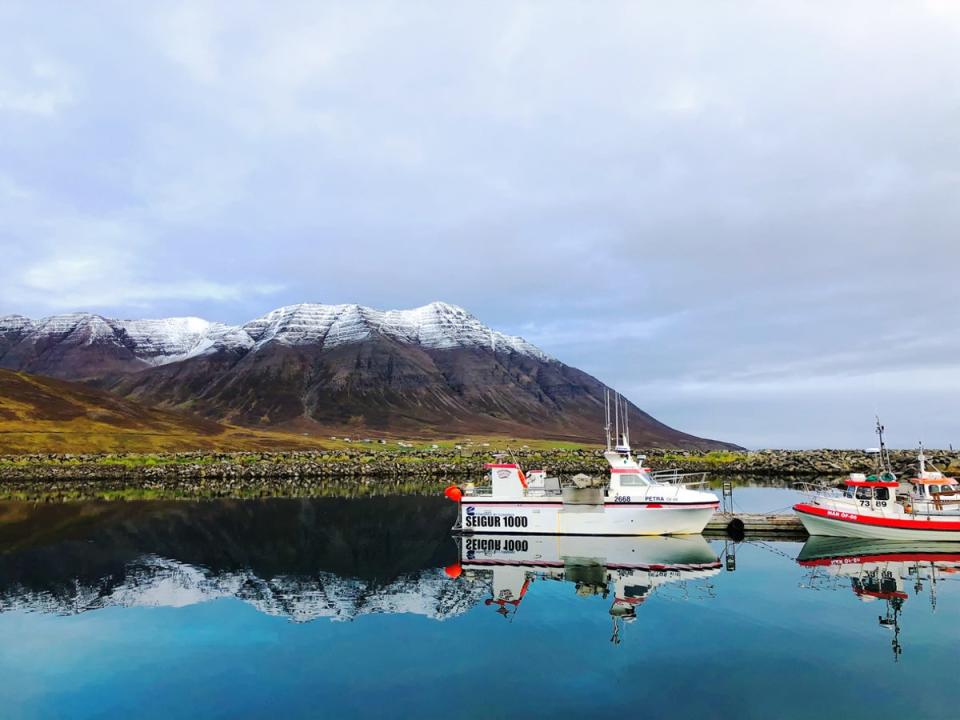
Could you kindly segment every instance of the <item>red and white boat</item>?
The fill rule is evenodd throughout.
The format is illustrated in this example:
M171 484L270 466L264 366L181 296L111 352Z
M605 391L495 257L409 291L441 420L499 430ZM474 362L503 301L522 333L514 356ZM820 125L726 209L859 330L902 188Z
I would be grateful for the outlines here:
M652 474L649 468L642 467L643 456L632 456L626 422L620 434L620 400L618 395L616 418L618 445L611 448L609 420L607 426L607 449L604 455L610 466L609 480L602 486L579 486L574 483L561 484L559 478L549 478L544 471L535 471L526 476L516 462L499 462L486 465L489 481L481 486L447 487L445 495L459 504L459 516L453 530L463 533L567 535L661 535L701 533L719 505L716 495L694 487L706 484L704 472L682 475L675 472Z
M883 440L883 429L878 421L877 430L880 437L879 462L878 472L873 475L853 474L845 481L846 489L821 488L812 493L810 500L796 504L793 508L810 535L897 540L946 541L960 541L960 515L942 512L942 493L938 492L935 497L929 494L927 472L921 467L920 477L914 480L914 488L918 486L925 495L908 494L898 498L900 485L890 467L889 460ZM941 476L935 484L939 490L945 482Z

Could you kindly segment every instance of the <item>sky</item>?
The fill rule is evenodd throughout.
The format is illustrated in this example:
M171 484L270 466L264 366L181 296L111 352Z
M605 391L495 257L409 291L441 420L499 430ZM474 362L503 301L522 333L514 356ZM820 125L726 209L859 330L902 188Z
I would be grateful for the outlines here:
M402 309L440 300L461 305L498 330L522 335L558 359L596 375L660 419L685 431L756 447L862 447L873 445L873 415L881 414L893 446L960 444L960 2L519 2L247 2L69 3L0 1L0 312L38 317L80 309L123 318L192 315L238 324L285 304L316 301Z

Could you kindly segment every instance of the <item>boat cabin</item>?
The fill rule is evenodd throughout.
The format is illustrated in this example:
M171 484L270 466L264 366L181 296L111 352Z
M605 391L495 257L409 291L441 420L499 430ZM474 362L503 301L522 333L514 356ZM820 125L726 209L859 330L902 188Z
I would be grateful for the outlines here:
M863 474L854 473L846 481L846 489L844 493L844 497L856 500L858 505L863 508L869 508L875 510L881 510L891 507L896 499L896 493L899 483L894 479L880 479L872 475L868 477Z
M545 470L533 470L526 475L517 463L489 463L484 466L490 473L492 496L521 497L531 495L559 495L561 491L559 479L555 477L547 477Z
M641 455L632 458L628 447L619 446L614 449L606 451L604 455L610 465L610 494L619 495L622 488L626 491L622 494L630 494L629 490L654 485L648 469L641 466L645 456Z
M956 512L956 507L960 502L960 486L956 479L944 476L941 472L923 471L918 478L910 478L911 488L911 499L922 507L929 508L932 504L934 511L945 511L944 505L951 506L950 513Z

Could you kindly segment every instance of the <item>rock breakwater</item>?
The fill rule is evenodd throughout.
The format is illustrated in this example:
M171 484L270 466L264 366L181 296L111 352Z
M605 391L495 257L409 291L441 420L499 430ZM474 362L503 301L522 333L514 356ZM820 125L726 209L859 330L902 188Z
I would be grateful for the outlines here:
M453 449L397 451L371 450L221 453L38 455L0 457L0 494L6 497L69 499L76 497L216 497L299 496L333 494L388 494L400 492L433 492L443 483L481 478L484 463L494 460L493 453L465 454ZM656 469L678 468L688 472L706 471L716 475L823 476L840 478L848 472L871 472L874 460L861 451L841 450L706 452L653 449L646 451L646 464ZM599 450L589 449L521 450L512 455L526 470L543 467L550 473L566 476L582 473L597 476L606 474L607 464ZM942 469L960 474L960 451L926 451L930 462ZM900 477L908 476L916 470L916 451L892 451L891 462Z

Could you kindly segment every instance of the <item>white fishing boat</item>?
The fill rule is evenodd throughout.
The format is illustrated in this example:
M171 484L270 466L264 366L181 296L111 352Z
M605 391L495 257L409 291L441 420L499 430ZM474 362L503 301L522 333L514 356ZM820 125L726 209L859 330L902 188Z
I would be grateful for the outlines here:
M612 446L609 402L607 406L606 449L604 456L610 465L609 478L599 483L564 483L540 470L526 475L516 462L497 462L486 465L488 482L482 485L450 486L445 491L446 496L460 505L454 530L463 533L604 535L661 535L701 533L719 504L717 496L700 488L706 483L705 473L682 474L674 471L655 474L641 464L645 456L633 456L630 447L626 404L618 395L615 399L614 422L617 444Z
M883 429L878 420L877 427L880 442L877 473L868 476L861 473L851 474L845 481L845 491L832 488L815 488L809 492L810 500L796 504L793 508L810 535L897 540L940 541L960 541L960 515L943 513L943 480L929 484L921 477L926 471L921 468L921 476L913 487L920 486L916 499L912 499L912 494L898 496L900 484L892 471L883 438ZM935 485L941 491L931 495L928 485Z
M909 490L905 497L905 505L908 511L914 511L921 514L931 514L960 516L960 485L956 479L944 475L942 471L931 465L932 469L928 469L927 460L921 444L918 455L918 472L916 476L908 480Z
M515 615L536 580L570 582L579 596L612 598L608 611L614 623L613 641L618 641L623 622L632 622L636 617L637 609L662 586L696 580L705 580L720 572L722 562L701 536L636 538L614 537L524 536L501 534L460 537L460 563L447 568L447 574L455 578L490 583L490 596L484 603L506 618Z

